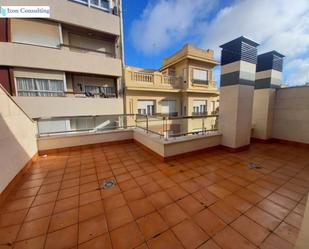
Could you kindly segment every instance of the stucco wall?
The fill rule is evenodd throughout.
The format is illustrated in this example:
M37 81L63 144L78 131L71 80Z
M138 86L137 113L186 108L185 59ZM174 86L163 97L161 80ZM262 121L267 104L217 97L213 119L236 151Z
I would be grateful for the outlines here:
M305 143L309 144L309 86L302 87L295 87L278 89L276 94L276 98L274 112L273 130L272 137L274 138Z
M35 126L31 119L28 118L22 111L8 96L0 86L0 158L0 168L1 172L0 177L0 194L10 182L26 164L37 152L37 146L35 134Z
M46 117L74 116L104 115L114 115L123 114L123 98L94 98L60 97L14 97L14 99L23 109L31 118Z
M38 147L40 151L54 149L70 147L78 146L83 145L87 145L100 143L109 142L119 141L133 139L133 130L120 130L104 132L92 134L81 134L62 136L56 136L41 138L38 139Z

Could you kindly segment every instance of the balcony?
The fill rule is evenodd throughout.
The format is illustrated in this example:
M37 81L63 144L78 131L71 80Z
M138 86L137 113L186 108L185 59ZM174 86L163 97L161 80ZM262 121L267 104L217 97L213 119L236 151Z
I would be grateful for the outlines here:
M77 26L82 27L96 31L103 32L114 35L119 36L121 35L120 26L120 17L118 16L102 10L102 8L88 8L88 4L85 5L86 1L82 0L78 1L79 2L68 0L28 0L26 5L39 6L50 6L51 11L51 15L50 19L63 23ZM6 6L17 5L22 6L25 4L24 0L14 0L14 5L12 0L2 0L0 5ZM94 2L100 2L98 1L91 1ZM94 6L97 4L91 4Z
M122 65L120 59L104 56L100 53L85 53L74 50L68 50L56 48L49 48L40 46L24 44L0 42L0 52L1 56L0 60L0 64L15 67L29 67L31 64L31 68L64 71L80 73L84 73L102 75L106 75L118 77L122 77ZM31 62L29 61L31 57Z
M182 88L182 80L180 77L170 76L165 75L159 72L150 73L144 72L133 71L128 68L126 68L125 73L126 88L129 90L146 90L159 91L176 92L180 92Z

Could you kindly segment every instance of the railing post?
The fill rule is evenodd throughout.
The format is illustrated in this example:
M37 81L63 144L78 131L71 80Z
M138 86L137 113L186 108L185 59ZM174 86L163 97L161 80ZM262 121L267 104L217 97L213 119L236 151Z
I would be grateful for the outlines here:
M148 133L149 124L148 123L148 114L146 117L146 132Z
M202 117L202 130L203 136L205 134L205 130L204 117Z

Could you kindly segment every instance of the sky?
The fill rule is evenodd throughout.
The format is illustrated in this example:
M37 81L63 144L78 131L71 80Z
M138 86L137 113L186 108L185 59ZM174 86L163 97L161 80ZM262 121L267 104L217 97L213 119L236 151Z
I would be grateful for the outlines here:
M309 81L309 0L123 0L125 63L132 66L157 69L161 67L162 60L182 48L184 44L191 43L198 48L211 49L215 51L215 59L220 60L220 45L243 35L259 43L258 54L273 50L277 51L285 55L283 71L283 81L291 86L304 84ZM214 80L219 81L221 67L217 66L214 73Z

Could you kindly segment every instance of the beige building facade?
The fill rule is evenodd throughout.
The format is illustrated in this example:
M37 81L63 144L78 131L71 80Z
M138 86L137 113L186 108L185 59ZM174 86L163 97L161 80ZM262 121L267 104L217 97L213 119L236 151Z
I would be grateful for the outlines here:
M158 70L152 70L127 66L125 69L125 108L127 114L137 114L153 116L157 114L161 114L167 116L203 116L216 114L218 112L219 100L219 92L212 78L212 69L220 63L214 60L214 55L212 50L205 50L196 48L187 43L182 49L171 56L164 59L162 67ZM192 120L187 124L185 129L178 129L178 131L182 130L198 131L202 126L201 121ZM196 126L194 124L199 122Z
M113 114L123 114L123 88L122 83L123 61L123 49L121 0L101 0L97 1L85 0L3 0L0 4L10 6L50 6L50 19L20 19L0 19L0 82L13 97L16 102L33 118L46 117L58 117L70 115L79 116L89 112L93 115L109 115L113 109Z

